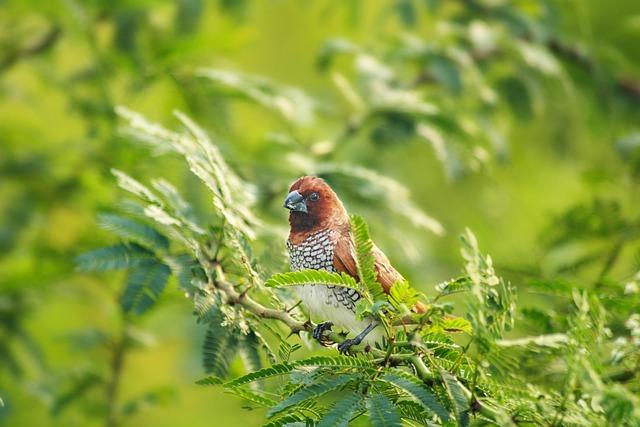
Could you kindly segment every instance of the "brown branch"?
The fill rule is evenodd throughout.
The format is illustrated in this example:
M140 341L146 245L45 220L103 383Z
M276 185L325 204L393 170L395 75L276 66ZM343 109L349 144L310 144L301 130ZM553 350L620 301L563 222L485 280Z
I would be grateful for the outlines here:
M291 334L297 335L301 332L305 332L312 333L316 325L309 321L303 322L296 319L290 315L291 309L287 310L279 310L267 307L254 300L245 292L238 292L233 285L233 284L227 281L222 267L217 263L215 266L215 279L211 285L213 288L222 293L227 303L241 306L246 310L259 318L275 320L281 322L289 329ZM345 334L329 331L324 332L325 341L321 342L324 346L329 346L343 342L346 338ZM408 318L401 319L397 325L410 324ZM363 351L373 351L373 349L363 347Z
M229 303L240 305L244 308L258 317L277 320L283 323L290 329L292 334L297 334L302 331L311 331L313 326L308 322L301 322L292 317L288 312L268 308L254 300L246 293L240 293L236 291L233 285L226 280L225 275L220 265L216 265L216 278L213 284L214 287L222 292Z

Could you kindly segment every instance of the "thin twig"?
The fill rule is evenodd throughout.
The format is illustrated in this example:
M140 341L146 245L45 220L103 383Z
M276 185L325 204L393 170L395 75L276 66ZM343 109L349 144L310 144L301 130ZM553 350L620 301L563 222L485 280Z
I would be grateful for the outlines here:
M125 357L126 347L126 325L124 325L121 334L113 344L112 351L112 357L110 369L109 381L107 385L106 396L106 406L105 427L113 427L118 426L117 403Z

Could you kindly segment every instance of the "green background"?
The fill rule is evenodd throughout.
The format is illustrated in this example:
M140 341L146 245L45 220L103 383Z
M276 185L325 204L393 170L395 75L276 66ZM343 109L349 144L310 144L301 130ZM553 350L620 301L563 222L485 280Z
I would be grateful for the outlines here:
M99 330L108 334L120 329L118 298L124 274L93 275L74 272L74 256L114 240L96 226L96 213L113 210L122 196L109 169L116 168L138 177L165 176L186 192L205 214L212 207L200 184L177 159L153 156L147 148L133 144L119 133L113 107L121 104L171 128L178 126L171 111L182 110L217 137L224 155L246 180L256 183L264 195L255 213L276 230L267 244L283 252L287 217L279 202L299 170L290 166L287 149L265 136L268 132L293 133L302 141L322 141L341 131L349 107L336 90L329 73L317 69L318 54L327 39L340 36L374 51L384 51L396 35L409 31L428 40L450 12L446 7L429 11L426 2L342 1L72 1L0 1L0 313L2 321L0 372L0 424L26 426L103 424L104 389L88 387L79 400L59 403L79 375L108 370L110 354L100 346L86 350L77 343ZM520 1L517 7L533 13L547 3L554 7L554 29L577 43L599 63L591 73L568 61L562 62L567 84L542 79L530 112L516 115L508 107L499 108L492 117L504 130L506 147L477 170L449 176L429 144L418 138L377 142L366 131L344 142L333 159L363 166L393 178L410 188L412 201L446 228L443 237L415 227L374 202L359 203L337 185L350 211L363 214L370 223L373 237L399 270L419 289L430 294L435 284L460 274L458 235L468 226L476 233L482 250L492 255L497 270L519 287L533 276L553 277L563 274L579 287L591 287L602 262L566 271L559 268L587 249L575 247L550 248L545 242L545 229L568 207L598 199L617 201L624 217L637 219L640 212L640 191L629 152L616 151L616 144L640 128L640 100L614 87L618 81L640 79L640 5L636 0L550 2ZM126 355L119 400L124 403L153 391L121 425L216 425L231 426L260 425L265 414L242 410L243 402L216 389L193 385L203 374L199 354L205 328L195 324L190 303L173 284L156 309L135 323L146 345ZM327 108L327 113L313 123L294 128L266 109L221 92L193 77L194 69L205 66L253 74L301 88ZM621 282L640 268L638 243L626 246L610 275ZM522 292L518 306L563 311L565 302ZM339 58L335 68L351 77L352 60ZM403 18L405 3L413 4L414 18ZM233 372L242 373L238 360ZM527 332L524 325L513 336Z

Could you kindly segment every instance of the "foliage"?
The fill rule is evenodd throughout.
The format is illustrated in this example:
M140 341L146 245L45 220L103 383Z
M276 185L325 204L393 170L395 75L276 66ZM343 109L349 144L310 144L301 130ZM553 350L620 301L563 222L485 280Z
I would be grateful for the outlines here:
M631 391L616 385L617 404L603 382L589 380L595 374L592 357L611 345L606 335L606 313L603 306L585 292L572 291L575 308L567 318L567 331L510 340L504 336L514 325L516 309L514 287L495 273L491 257L481 254L476 238L468 229L462 238L463 276L436 286L437 294L430 298L419 295L406 281L395 284L395 290L386 297L375 277L371 237L362 217L351 218L360 282L335 272L305 271L275 274L264 283L258 282L251 251L244 249L233 257L222 254L242 248L241 241L255 235L257 222L240 216L249 210L249 200L232 199L224 184L228 180L245 187L220 156L201 156L201 167L191 170L211 189L223 227L216 236L192 232L207 228L203 223L190 230L179 218L178 206L122 172L116 172L121 186L142 201L139 211L173 234L169 247L176 251L190 251L203 275L194 275L185 287L195 302L198 319L209 324L203 347L203 365L213 375L198 382L204 385L221 385L230 393L245 399L252 405L267 408L267 416L275 426L294 421L333 426L367 415L372 425L401 425L402 420L428 425L444 425L453 419L457 425L490 422L501 425L536 424L566 424L589 425L615 416L624 421L638 416L625 405L634 399ZM309 333L312 327L295 308L283 311L287 300L269 289L301 285L340 285L358 290L367 305L358 311L379 318L385 327L385 343L352 356L323 356L297 360L280 327L295 333ZM215 147L192 122L180 115L190 133L180 136L149 123L136 114L121 109L146 140L158 145L180 141L177 151L191 163L201 153L217 153ZM539 382L517 371L517 353L533 365L542 367L562 362L566 369L558 374L565 384L559 391L547 381ZM252 363L247 365L247 375L225 381L240 344L250 338L254 342ZM130 225L114 229L119 235L133 241L162 240L163 232L148 233L156 239L141 239L139 231L145 227L119 219L110 223ZM122 253L113 251L114 260L103 260L104 249L80 257L81 265L122 267ZM441 299L460 292L469 294L465 318L452 316ZM280 362L261 369L261 350L274 359L268 344L259 345L264 333L278 338ZM145 288L145 307L162 291L150 278L149 283L131 280L123 295ZM153 266L165 266L159 259L129 265L134 273L143 265L148 276L155 277ZM427 312L417 316L406 309L420 297L426 301ZM276 377L284 379L273 392L266 380ZM326 406L326 398L346 395L349 406L339 399ZM266 326L264 319L276 320L279 325ZM129 299L123 298L123 309L130 310ZM330 337L337 342L344 338L334 333ZM593 403L606 398L607 407ZM181 197L180 207L190 209ZM460 345L460 332L467 337ZM173 261L178 255L163 255ZM266 300L274 309L261 305ZM588 404L584 392L593 399ZM224 168L224 175L214 173Z
M402 0L280 2L176 0L157 2L4 1L0 22L0 109L2 137L0 176L0 425L206 425L213 417L223 425L553 425L638 425L640 266L638 259L639 88L637 4L631 0L567 2L551 0L484 1ZM324 272L287 273L281 198L289 182L301 174L316 174L330 182L352 213L359 269L363 282ZM365 297L357 308L360 315L377 317L384 340L369 350L356 346L349 358L315 346L307 337L312 326L287 288L300 283L323 283L357 288ZM383 295L372 271L369 233L408 280L395 284L389 295ZM467 226L475 231L462 233L462 270L455 236ZM428 311L420 317L410 310L419 301ZM338 344L346 335L335 330L327 337Z

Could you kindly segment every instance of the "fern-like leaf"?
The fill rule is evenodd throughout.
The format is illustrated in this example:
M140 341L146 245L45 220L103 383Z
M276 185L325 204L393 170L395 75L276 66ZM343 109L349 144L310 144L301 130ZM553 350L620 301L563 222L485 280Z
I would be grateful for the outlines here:
M127 174L117 169L112 169L111 172L117 178L118 186L145 201L151 203L158 205L162 205L161 200L147 187Z
M426 388L422 382L414 376L399 370L395 369L381 377L381 380L390 383L404 391L421 404L426 409L438 415L443 422L447 421L449 416L448 412L437 400L435 396L429 391Z
M232 387L236 387L256 381L276 376L279 376L287 374L293 370L294 366L288 363L281 363L248 374L230 381L224 384L224 388Z
M243 399L247 400L260 406L265 408L272 407L278 403L274 400L266 397L256 392L243 388L235 387L225 388L226 392L237 396Z
M278 351L278 355L281 361L286 362L290 360L292 353L293 353L303 347L299 344L291 344L285 341L281 341L279 347Z
M359 393L351 392L342 398L327 412L324 415L316 427L346 427L349 421L353 415L360 406L363 399L363 395Z
M356 248L356 254L358 274L362 282L365 286L369 294L374 301L385 299L383 289L377 280L377 276L375 270L375 259L373 253L373 243L370 237L368 226L362 217L355 215L351 215L351 227Z
M268 423L263 425L263 427L280 427L292 425L299 425L299 423L310 421L309 419L303 416L293 413L295 414L287 414L276 419Z
M137 266L142 262L148 261L153 259L153 254L137 244L118 244L93 250L80 255L76 259L76 268L80 271L92 271L97 272L121 269Z
M125 289L121 297L121 306L125 312L132 312L139 315L145 312L153 306L165 288L171 272L169 267L162 263L156 260L150 260L142 263L136 267L130 272Z
M242 335L239 344L240 355L246 370L249 372L253 372L262 368L262 360L260 356L259 348L263 346L255 333L251 331L246 335Z
M206 372L224 378L228 373L229 367L235 356L238 345L238 338L237 333L231 328L220 325L221 318L211 319L206 333L203 348L203 365Z
M166 251L169 246L169 241L165 236L152 227L148 225L119 215L103 213L98 216L98 221L101 227L114 233L123 239L137 243L149 250L159 250Z
M361 378L359 375L339 375L341 376L327 377L321 377L318 381L314 382L307 386L302 388L270 409L267 415L270 417L304 401L321 396L331 391L338 390L347 384Z
M439 294L439 296L443 296L470 291L472 287L472 283L468 276L462 276L454 279L439 283L434 287Z
M354 289L360 292L361 290L354 278L344 273L336 273L320 270L302 270L293 272L283 273L276 274L272 276L265 282L265 286L270 287L279 287L309 285L331 285Z
M429 330L433 332L444 331L451 333L464 333L471 334L473 330L471 323L467 320L461 317L455 316L447 316L434 322Z
M425 410L422 405L414 401L404 400L396 402L396 406L398 409L402 418L407 420L414 421L422 425L431 427L432 426L437 426L431 420L431 413Z
M298 367L302 366L309 367L332 367L355 368L375 368L376 366L370 361L361 357L333 356L315 356L294 362L294 366Z
M197 386L198 385L219 385L223 384L223 380L218 377L214 375L211 375L196 381Z
M459 426L464 427L469 426L469 405L468 392L455 376L446 371L441 371L441 375L448 396L452 403Z
M368 412L369 418L373 427L402 427L402 422L399 413L391 400L387 397L385 395L376 393L368 397L366 401L366 405Z

